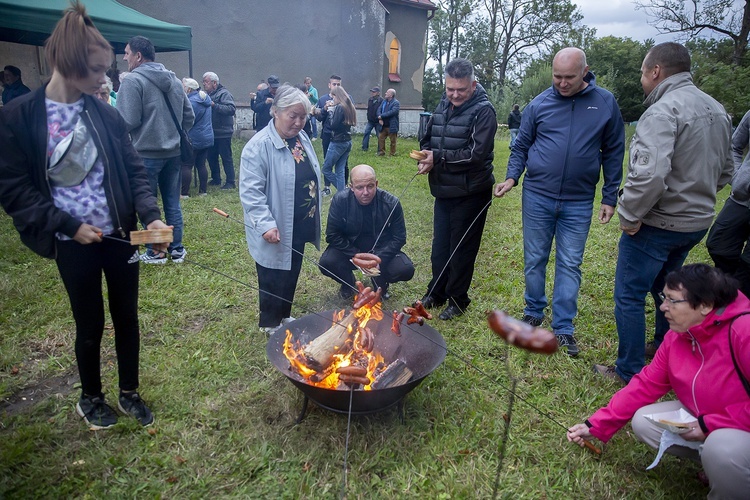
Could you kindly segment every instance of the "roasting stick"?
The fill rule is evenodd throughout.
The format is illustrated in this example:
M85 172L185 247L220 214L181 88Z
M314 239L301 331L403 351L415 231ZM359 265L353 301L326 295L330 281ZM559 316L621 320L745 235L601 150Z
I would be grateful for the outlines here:
M395 203L394 206L390 212L384 224L375 240L369 253L373 253L378 242L388 224L389 221L397 206ZM397 198L397 201L401 202L400 201L403 196L405 192L419 174L418 171L408 182L400 194Z
M348 467L347 465L350 434L350 429L352 413L353 394L354 386L350 384L349 389L349 405L347 423L343 468L343 476L341 498L345 500L348 483Z

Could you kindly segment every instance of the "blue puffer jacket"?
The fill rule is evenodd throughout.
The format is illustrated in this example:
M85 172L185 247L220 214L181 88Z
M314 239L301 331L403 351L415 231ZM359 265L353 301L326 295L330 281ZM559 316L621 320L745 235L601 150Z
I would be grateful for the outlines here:
M537 96L524 110L520 129L509 160L506 179L511 178L517 183L525 169L524 189L563 201L580 201L593 200L602 169L604 177L602 192L602 204L615 206L622 175L625 137L623 120L615 98L609 91L596 86L594 74L589 72L584 79L589 85L574 96L564 97L552 86Z
M204 149L213 146L214 140L214 134L212 125L211 98L203 91L193 91L188 96L195 115L195 121L192 128L188 132L189 137L193 145L194 149Z

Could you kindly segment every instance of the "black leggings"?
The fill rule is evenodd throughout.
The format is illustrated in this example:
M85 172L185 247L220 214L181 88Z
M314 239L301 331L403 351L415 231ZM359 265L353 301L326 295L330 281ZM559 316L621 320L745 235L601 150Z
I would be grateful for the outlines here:
M102 243L82 245L74 241L58 241L56 262L64 285L68 294L76 326L75 351L83 393L89 395L99 395L102 391L100 368L100 348L105 322L104 305L101 276L103 272L107 282L110 312L114 328L120 390L129 391L138 389L139 341L139 329L137 312L139 273L138 260L134 258L136 248L128 244L104 238Z

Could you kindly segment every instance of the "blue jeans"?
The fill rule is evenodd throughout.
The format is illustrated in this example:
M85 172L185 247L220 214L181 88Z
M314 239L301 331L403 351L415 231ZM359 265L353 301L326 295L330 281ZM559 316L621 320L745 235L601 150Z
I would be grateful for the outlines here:
M642 225L639 231L633 237L623 233L620 238L614 292L615 307L614 311L619 340L618 357L615 366L617 373L627 381L642 369L645 363L645 297L650 291L655 304L655 332L654 341L658 347L669 327L663 313L659 308L662 303L657 294L663 291L666 274L681 267L690 250L701 240L708 230L692 232L674 232L646 225Z
M170 158L156 159L143 158L148 175L152 193L157 197L160 191L161 194L166 224L174 226L173 233L173 241L169 246L169 251L182 250L183 227L183 218L180 203L181 181L181 167L180 156Z
M373 130L375 130L376 139L379 134L382 128L379 123L373 123L368 121L365 126L363 138L362 143L362 150L365 151L369 149L369 145L370 135Z
M512 148L514 144L519 133L519 129L509 129L510 133L510 148Z
M577 301L581 278L580 267L591 222L593 207L593 201L562 201L523 189L522 210L526 292L524 313L537 318L542 318L548 302L545 294L546 268L550 255L553 237L556 249L555 272L552 306L552 327L555 334L573 335L574 331L573 320L577 313Z
M310 119L312 130L312 134L311 139L317 138L318 133L317 120L315 117L311 117Z
M324 176L328 183L333 184L337 191L342 191L345 187L345 176L344 171L352 145L352 141L340 142L332 142L329 143L327 154L324 161L323 172ZM335 175L333 171L335 165Z

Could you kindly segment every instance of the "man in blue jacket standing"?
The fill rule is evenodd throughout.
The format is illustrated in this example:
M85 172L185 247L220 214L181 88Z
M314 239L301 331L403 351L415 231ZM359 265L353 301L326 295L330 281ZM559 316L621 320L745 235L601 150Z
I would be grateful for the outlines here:
M601 223L607 223L613 215L622 173L625 137L623 120L614 96L609 91L596 86L594 74L589 72L585 54L581 49L570 47L557 52L553 61L553 85L535 98L524 110L521 127L510 157L505 181L496 185L495 196L501 197L517 184L524 170L522 208L526 291L523 321L535 326L541 325L548 302L545 294L546 266L549 259L553 238L556 242L555 279L553 291L551 325L561 347L566 347L568 355L576 356L579 350L574 337L573 320L577 313L577 300L581 279L580 267L591 222L596 186L603 172L602 200L598 218Z
M396 156L396 150L397 135L399 127L399 119L400 103L395 97L397 92L393 89L388 89L385 94L385 98L381 104L378 116L379 123L382 127L378 135L378 156L385 156L385 146L386 138L390 138L390 156Z

